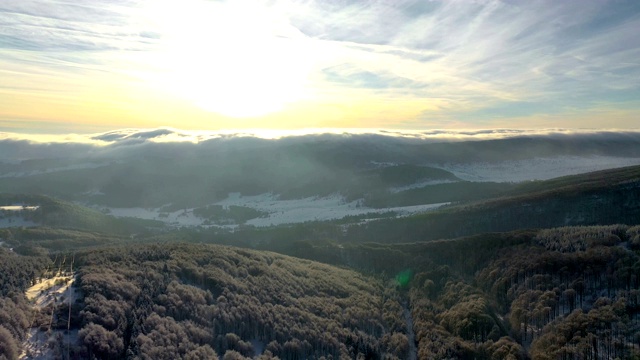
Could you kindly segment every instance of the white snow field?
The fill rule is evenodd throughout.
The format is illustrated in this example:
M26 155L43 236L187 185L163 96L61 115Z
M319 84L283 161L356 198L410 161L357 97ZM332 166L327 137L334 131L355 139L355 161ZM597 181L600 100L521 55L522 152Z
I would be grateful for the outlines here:
M39 208L39 206L8 205L6 206L0 206L0 228L17 227L33 227L39 225L33 221L27 220L20 216L20 211L33 211Z
M449 203L429 204L412 206L376 209L362 206L362 200L346 202L342 196L336 194L328 197L311 197L302 199L286 200L280 200L278 196L270 193L254 196L242 196L238 193L231 193L226 199L214 204L226 207L233 205L243 206L270 213L268 216L251 219L245 224L260 227L276 225L299 223L311 221L319 221L340 219L347 216L354 216L368 214L375 215L391 211L396 212L400 217L432 210ZM162 221L172 226L203 226L205 220L193 215L193 209L185 209L170 213L166 216L161 216L160 208L156 209L130 208L107 208L112 216L123 217L132 217ZM225 226L226 227L233 228L234 226Z
M376 209L362 206L362 200L346 202L342 196L336 194L326 197L311 197L302 199L286 200L280 200L272 194L264 194L256 196L242 196L238 193L231 193L227 199L216 204L226 206L235 205L248 207L263 211L269 212L269 216L251 219L246 223L257 227L295 223L340 219L347 216L354 216L368 214L379 214L392 211L401 216L424 212L435 209L445 204L445 203Z
M158 220L170 225L183 226L201 226L204 220L198 217L193 214L193 209L186 209L168 213L161 211L161 208L154 209L138 208L105 208L109 210L109 214L118 217L131 217L150 220ZM163 216L162 214L168 214L167 216Z
M574 155L550 158L538 158L523 160L492 163L448 164L441 166L431 165L451 172L462 180L473 181L512 182L520 182L536 180L546 180L558 177L629 166L640 165L640 158L633 158L602 156L579 157Z

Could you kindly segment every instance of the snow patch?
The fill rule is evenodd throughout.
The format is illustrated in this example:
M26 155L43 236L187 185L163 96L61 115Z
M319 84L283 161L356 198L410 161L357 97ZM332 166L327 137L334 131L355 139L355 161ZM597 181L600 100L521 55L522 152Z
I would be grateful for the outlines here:
M27 289L25 295L27 299L34 302L36 308L40 309L45 307L49 304L54 302L57 298L59 303L63 298L68 297L65 301L73 303L77 297L76 289L70 286L74 283L74 275L69 275L67 276L57 276L43 281Z
M24 343L23 347L23 351L19 358L21 359L38 360L54 360L60 358L56 355L51 347L54 344L62 345L62 351L66 350L68 346L73 346L78 343L78 330L71 330L67 332L66 330L52 330L50 335L43 331L37 328L30 328L27 339Z
M75 279L75 274L66 273L65 275L56 276L46 279L31 287L25 292L25 296L33 303L33 308L39 311L51 304L59 305L63 303L73 304L79 296L77 288L72 286ZM34 327L29 330L29 334L23 345L23 351L20 357L22 359L53 359L57 358L53 349L52 345L56 344L67 349L78 341L78 330L53 330L49 333L37 327Z
M193 209L185 209L172 212L162 212L160 208L153 209L137 208L106 208L109 214L118 217L131 217L149 220L158 220L170 225L179 226L202 226L203 220L193 214Z
M19 227L31 227L39 225L34 222L29 220L25 220L20 214L21 211L33 211L38 210L39 206L12 205L11 205L4 206L0 206L0 228Z
M524 160L510 161L495 163L444 164L443 166L429 165L435 167L439 167L452 173L461 179L469 181L502 182L520 182L536 180L546 180L558 177L629 166L640 165L640 158L630 158L606 156L592 156L588 157L568 156L562 156L551 158L536 158Z

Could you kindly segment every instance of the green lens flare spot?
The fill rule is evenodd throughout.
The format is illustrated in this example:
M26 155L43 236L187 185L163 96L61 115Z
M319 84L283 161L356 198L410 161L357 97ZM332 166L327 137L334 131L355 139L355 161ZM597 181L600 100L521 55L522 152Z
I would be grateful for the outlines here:
M401 272L395 277L397 285L401 286L399 287L407 287L412 277L412 271L409 269L401 271Z

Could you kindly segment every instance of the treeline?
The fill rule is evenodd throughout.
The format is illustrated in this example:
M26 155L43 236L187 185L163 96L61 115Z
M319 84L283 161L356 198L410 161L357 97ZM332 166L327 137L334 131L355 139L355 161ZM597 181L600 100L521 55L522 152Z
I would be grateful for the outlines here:
M565 252L583 251L600 245L610 246L619 244L624 240L632 238L634 234L640 227L629 228L628 226L616 224L617 225L601 226L567 227L540 230L536 236L536 240L547 249L556 251Z
M104 246L111 246L132 241L132 238L126 238L117 235L71 229L65 229L45 227L25 227L15 228L10 228L0 229L0 239L5 242L7 246L12 247L14 251L23 255L32 255L49 256L50 253L73 251L84 248Z
M84 295L84 301L72 310L78 311L79 345L72 349L72 357L163 359L189 358L194 359L210 358L216 354L225 358L336 359L341 358L402 359L407 357L409 347L399 294L381 281L352 271L266 252L236 249L221 246L176 244L170 245L148 245L81 252L76 255L76 264L79 268L78 285Z

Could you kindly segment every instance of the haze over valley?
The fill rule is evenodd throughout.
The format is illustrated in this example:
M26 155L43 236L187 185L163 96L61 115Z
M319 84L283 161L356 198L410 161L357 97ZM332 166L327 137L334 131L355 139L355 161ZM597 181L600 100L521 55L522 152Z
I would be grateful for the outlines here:
M7 139L1 143L4 155L0 184L6 192L42 194L81 204L118 217L135 217L163 222L171 226L232 226L243 225L264 226L341 219L345 217L376 218L390 215L405 216L432 210L452 203L501 195L520 183L640 164L640 136L636 133L599 132L532 134L514 132L507 136L498 134L495 140L486 133L475 133L480 139L451 141L457 136L472 135L450 131L444 138L426 134L312 134L269 139L246 135L222 135L202 132L197 140L190 133L167 129L151 131L126 131L88 136L83 141L60 143Z

